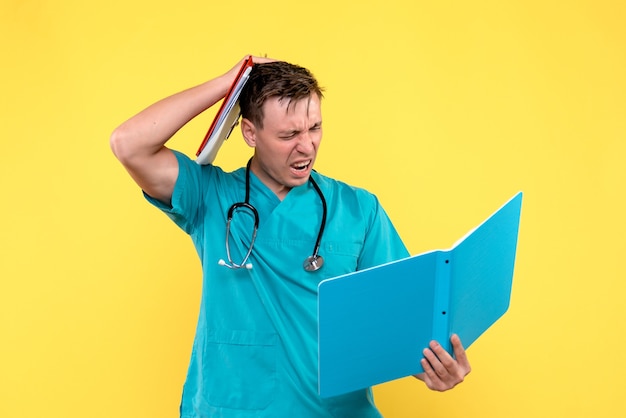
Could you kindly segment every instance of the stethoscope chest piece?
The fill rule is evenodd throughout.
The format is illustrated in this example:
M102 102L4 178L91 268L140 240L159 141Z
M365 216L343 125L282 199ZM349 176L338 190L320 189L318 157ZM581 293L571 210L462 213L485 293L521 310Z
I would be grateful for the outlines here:
M308 272L313 272L318 270L323 266L324 262L324 260L322 256L316 255L312 255L308 257L304 261L303 265L304 269Z

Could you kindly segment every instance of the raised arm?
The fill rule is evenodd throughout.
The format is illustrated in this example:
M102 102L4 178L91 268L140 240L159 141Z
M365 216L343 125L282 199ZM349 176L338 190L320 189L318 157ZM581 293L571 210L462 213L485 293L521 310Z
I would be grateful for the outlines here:
M237 72L244 59L226 73L211 80L158 101L131 118L115 129L110 138L110 143L113 153L124 166L134 180L148 195L165 203L170 203L173 190L178 174L178 163L173 153L164 144L182 127L195 117L215 104L225 96L229 87L236 77ZM269 59L253 57L255 63L271 61Z

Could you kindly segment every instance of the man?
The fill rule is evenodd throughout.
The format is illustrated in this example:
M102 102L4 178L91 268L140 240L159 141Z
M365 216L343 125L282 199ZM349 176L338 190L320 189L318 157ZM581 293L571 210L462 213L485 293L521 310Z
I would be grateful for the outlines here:
M155 103L117 128L110 139L113 152L144 192L149 201L173 219L192 238L203 265L203 293L197 330L181 405L181 417L379 417L369 389L327 399L317 395L317 343L316 312L317 285L321 280L405 257L409 254L374 195L312 171L322 136L321 89L308 70L288 63L253 57L255 65L240 98L243 139L255 151L247 167L228 173L213 165L200 166L182 154L168 149L164 144L187 122L222 99L233 81L241 62L223 75ZM460 382L471 369L460 341L453 335L454 359L434 341L421 359L425 372L417 377L434 390L448 390Z

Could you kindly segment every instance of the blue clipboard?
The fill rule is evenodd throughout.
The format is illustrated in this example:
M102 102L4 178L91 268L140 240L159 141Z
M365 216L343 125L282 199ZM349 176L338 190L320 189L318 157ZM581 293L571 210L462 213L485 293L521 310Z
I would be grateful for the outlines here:
M477 227L464 236L450 250L435 250L372 268L322 281L318 287L319 394L323 397L335 396L423 372L420 362L423 350L433 340L438 340L447 351L451 353L450 335L457 333L466 349L509 309L522 201L521 191Z

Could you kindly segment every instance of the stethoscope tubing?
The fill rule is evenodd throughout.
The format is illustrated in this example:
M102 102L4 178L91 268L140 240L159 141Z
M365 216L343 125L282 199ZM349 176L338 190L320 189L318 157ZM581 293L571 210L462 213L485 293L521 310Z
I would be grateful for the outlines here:
M251 263L246 263L252 251L256 237L259 224L259 215L257 210L250 202L250 173L251 157L246 166L245 198L244 202L234 203L229 209L227 213L226 240L226 249L228 264L223 260L219 260L219 264L232 269L246 268L251 270L252 266ZM234 263L231 257L229 241L230 229L230 225L235 211L241 208L245 208L249 210L253 213L254 221L254 227L249 248L243 260L240 264ZM323 193L318 185L315 181L312 176L309 176L309 181L313 186L321 201L322 205L322 217L312 256L306 258L303 266L305 270L310 272L315 271L322 267L324 260L319 254L319 250L321 245L321 240L325 229L327 217L327 204Z

